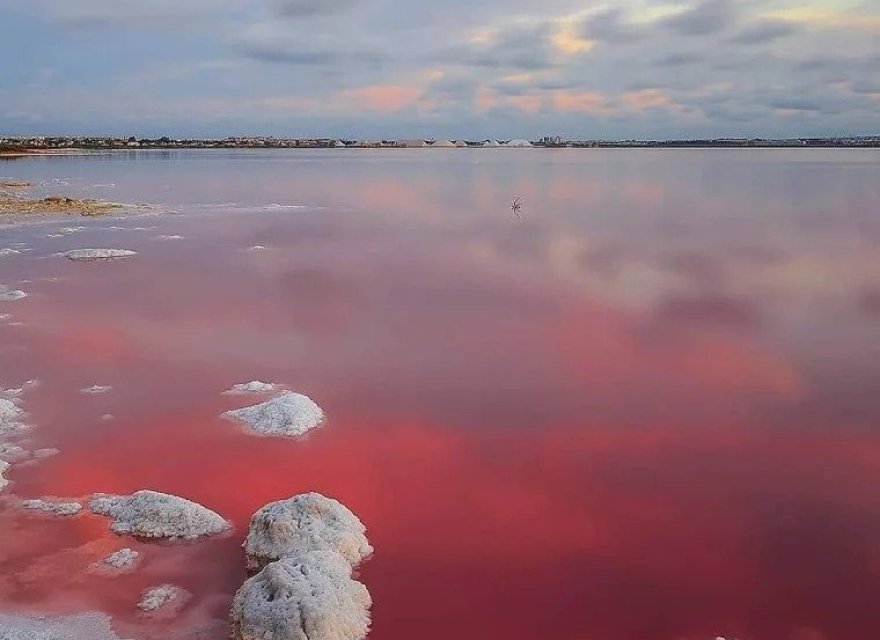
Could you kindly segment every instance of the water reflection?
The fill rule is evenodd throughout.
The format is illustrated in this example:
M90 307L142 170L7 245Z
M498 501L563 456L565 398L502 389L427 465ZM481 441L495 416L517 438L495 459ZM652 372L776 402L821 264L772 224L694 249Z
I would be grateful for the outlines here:
M35 423L33 446L58 446L61 456L12 472L14 494L30 497L150 488L186 495L234 519L240 537L187 546L142 546L147 556L143 571L111 583L81 570L116 542L95 518L53 523L26 517L7 507L0 514L0 599L5 609L108 610L132 636L148 632L131 613L139 588L172 581L195 594L192 607L176 628L223 617L242 575L240 536L252 511L267 502L311 489L340 497L365 521L377 553L362 571L376 603L373 638L381 640L469 638L639 640L700 640L720 636L759 640L850 640L880 633L873 597L880 586L880 511L873 488L880 476L877 290L880 222L864 214L878 204L875 155L824 151L744 153L609 153L361 153L147 154L15 163L20 176L48 185L59 176L83 189L112 182L125 201L162 201L185 215L150 218L151 232L111 231L105 221L90 221L82 233L47 240L47 228L4 232L4 242L25 241L34 251L0 264L0 283L29 279L30 297L9 309L25 327L0 326L0 341L20 348L0 352L3 386L36 376L44 382L26 398ZM252 378L285 382L320 400L332 421L302 443L251 438L217 416L237 402L219 391ZM107 245L136 249L140 255L123 263L81 265L43 256L66 249ZM113 392L87 398L76 390L96 383L113 385ZM511 193L527 202L521 223L510 217ZM156 243L156 234L181 234L182 242Z

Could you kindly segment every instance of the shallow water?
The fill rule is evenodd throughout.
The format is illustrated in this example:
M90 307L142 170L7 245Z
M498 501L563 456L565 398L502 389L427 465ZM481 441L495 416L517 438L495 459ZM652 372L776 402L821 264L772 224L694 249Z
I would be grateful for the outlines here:
M13 467L0 511L0 612L108 612L123 637L168 638L219 620L202 638L226 638L223 620L245 573L241 543L250 515L264 503L313 489L341 500L363 519L377 554L360 571L375 600L372 640L522 639L587 640L858 640L880 636L880 432L880 155L875 151L790 150L384 151L146 152L0 162L0 175L37 181L36 191L160 205L163 215L82 220L0 230L0 248L22 241L29 251L0 260L0 282L29 292L28 299L0 304L13 321L0 324L0 387L40 380L22 398L35 428L25 436L28 448L57 447L62 453L36 464ZM213 508L236 524L233 536L190 544L150 544L115 537L104 519L89 515L63 521L19 512L8 497L73 496L144 488L182 495ZM220 392L252 379L283 383L316 399L329 415L326 427L296 441L254 437L219 415L251 400ZM168 582L187 588L194 597L175 621L144 621L133 612L141 589ZM90 574L86 567L124 545L144 553L139 570L119 578ZM74 263L51 254L87 246L134 249L138 256L109 263ZM86 228L62 237L46 237L72 224ZM517 195L525 204L519 221L509 208ZM104 394L79 393L93 384L113 386Z

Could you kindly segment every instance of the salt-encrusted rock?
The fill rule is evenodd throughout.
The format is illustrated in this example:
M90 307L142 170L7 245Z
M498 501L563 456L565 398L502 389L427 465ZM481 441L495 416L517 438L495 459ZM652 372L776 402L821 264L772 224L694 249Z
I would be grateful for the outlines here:
M104 386L95 384L95 385L81 389L81 393L88 394L101 394L109 392L113 388L110 386Z
M82 511L83 507L79 502L71 501L69 502L37 499L23 501L21 505L24 509L39 511L55 516L66 517L77 515Z
M245 545L248 570L258 570L279 559L300 556L311 551L335 551L353 567L374 552L365 535L366 528L357 516L341 503L317 493L307 493L288 499L267 504L252 516Z
M11 302L20 300L29 296L26 292L10 288L6 285L0 285L0 302Z
M8 248L2 248L0 251L0 258L10 257L16 255L20 255L21 252L19 250Z
M8 443L0 443L0 460L1 460L11 463L19 462L28 458L30 454L29 452L20 446Z
M6 462L0 459L0 493L8 486L9 482L4 476L5 472L9 469L10 465Z
M163 613L173 613L179 610L185 603L189 596L188 592L174 585L166 584L144 590L141 595L141 600L136 607L142 611L149 613L163 610Z
M163 240L179 240L184 239L184 236L174 234L176 235L160 235L156 236L156 239Z
M250 250L255 251L262 251L267 249L264 245L254 245L250 247Z
M108 566L115 569L127 569L133 566L135 562L139 557L139 553L129 548L123 548L111 554L104 559L103 563Z
M272 383L267 383L259 381L252 381L247 383L236 384L230 389L224 392L224 394L230 395L256 393L269 393L278 390L279 385Z
M39 617L0 615L0 640L119 640L119 638L111 629L108 618L102 614L94 613L86 613L73 616L61 617Z
M56 448L43 448L34 450L33 455L35 459L42 460L47 458L52 457L60 453L60 450Z
M78 249L65 252L63 255L71 260L78 261L106 260L124 258L136 255L135 251L120 249Z
M319 427L324 421L324 413L316 403L305 395L293 392L285 392L263 403L229 411L225 415L246 424L249 428L262 434L268 435L294 437L302 435L312 429Z
M246 581L236 594L231 612L232 640L363 640L369 631L371 599L367 587L352 579L350 567L344 559L333 551L323 551L271 563L257 575Z
M5 398L0 398L0 435L5 435L21 431L27 428L23 421L25 413L18 405L15 401Z
M0 314L0 321L5 322L12 319L12 314L4 313L5 314Z
M210 509L180 497L147 490L137 492L129 496L95 494L89 503L90 509L96 514L109 516L112 520L111 530L120 535L131 535L144 538L190 539L222 533L230 528L231 524Z

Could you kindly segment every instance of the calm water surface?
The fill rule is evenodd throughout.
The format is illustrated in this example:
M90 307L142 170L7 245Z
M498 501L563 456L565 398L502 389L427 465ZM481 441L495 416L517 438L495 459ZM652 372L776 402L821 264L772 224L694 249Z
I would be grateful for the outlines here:
M108 611L125 637L222 639L232 596L245 577L241 543L250 515L266 502L313 490L339 498L362 518L377 552L360 572L375 600L372 640L712 640L864 640L880 637L880 154L873 151L461 151L191 152L30 159L0 164L0 175L36 181L41 192L160 204L164 215L80 221L0 230L0 247L22 241L30 251L0 261L0 282L29 291L28 299L0 305L13 319L0 327L0 387L40 380L23 398L35 428L24 439L30 448L57 447L62 453L38 464L13 467L0 514L0 610L18 612ZM76 496L147 488L186 496L235 521L234 536L191 544L150 544L116 538L105 519L87 515L64 522L20 513L7 497ZM253 437L218 416L250 399L220 394L232 384L255 379L282 382L317 399L330 418L326 427L299 441ZM168 582L188 588L194 598L176 620L146 623L133 613L141 589ZM88 566L124 545L144 553L140 570L115 579L87 573ZM80 265L51 255L60 250L104 246L138 250L132 260ZM71 223L86 229L64 237L45 237ZM113 385L106 395L78 393L91 384ZM509 209L517 195L525 202L521 221Z

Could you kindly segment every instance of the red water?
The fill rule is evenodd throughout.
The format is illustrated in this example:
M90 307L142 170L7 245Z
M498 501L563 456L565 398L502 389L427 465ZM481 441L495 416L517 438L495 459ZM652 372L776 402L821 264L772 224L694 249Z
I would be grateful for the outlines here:
M241 543L250 515L266 502L313 490L341 499L365 522L376 553L360 572L374 599L372 640L524 639L595 640L858 640L880 637L880 402L879 228L876 155L756 154L545 155L432 157L414 154L350 156L188 156L102 164L93 160L3 166L4 172L24 177L78 176L84 184L114 181L131 200L167 202L182 215L87 223L89 230L63 238L44 238L54 226L2 232L1 246L22 240L34 251L0 262L0 282L27 289L30 298L0 307L25 326L0 325L0 387L40 379L23 399L34 425L27 446L59 448L61 454L34 465L13 467L9 493L26 498L154 489L195 499L235 522L233 536L190 544L150 544L114 537L105 519L89 515L63 521L22 514L8 501L0 506L0 610L48 612L106 611L124 635L167 638L226 615L233 594L245 577ZM232 384L256 379L281 382L318 400L330 418L326 427L298 441L253 437L219 415L250 400L220 394ZM195 596L179 618L169 622L144 621L133 613L141 589L167 582L183 586ZM119 579L90 574L87 567L123 545L144 552L142 568ZM88 245L138 249L136 258L107 264L78 264L46 255ZM523 221L509 212L508 194L524 196ZM259 209L273 202L322 205L322 209ZM77 390L95 383L114 387L107 395L83 395ZM193 207L194 202L234 202L235 209ZM182 234L183 241L156 240L158 234ZM225 638L222 622L207 638Z

